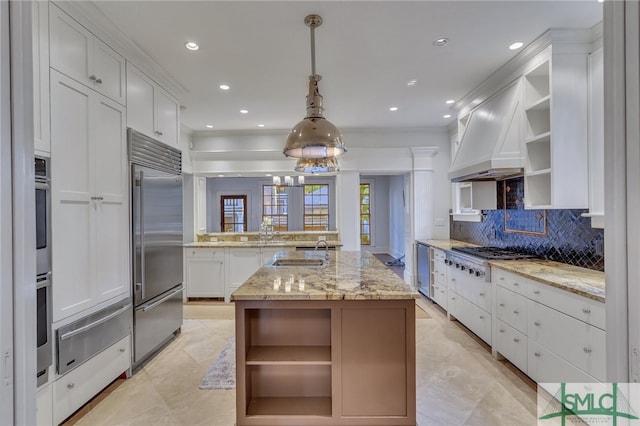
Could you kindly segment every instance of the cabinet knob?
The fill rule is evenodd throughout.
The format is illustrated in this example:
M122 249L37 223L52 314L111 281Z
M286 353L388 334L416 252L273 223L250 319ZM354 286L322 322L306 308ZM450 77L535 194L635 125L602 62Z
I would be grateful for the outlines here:
M519 283L518 282L514 282L513 285L515 286L519 286Z
M518 310L514 310L513 313L517 315L519 314L519 311Z
M518 338L514 338L513 341L517 343L521 340Z
M499 277L499 280L503 281L506 279L503 277Z
M451 281L455 282L457 280L455 278L451 278Z
M95 82L97 78L95 75L90 75L89 78L90 80Z
M482 315L479 316L480 319L484 319L485 317Z
M485 295L485 293L479 293L479 296L484 297Z
M500 329L499 331L500 333L504 333L506 331L504 329Z
M500 303L499 306L503 307L506 305L504 303Z
M583 313L588 314L591 312L590 308L584 308L582 309Z
M541 356L540 352L534 352L534 356L539 357Z
M539 290L535 290L534 293L535 294L537 295L541 293L540 292Z
M73 383L68 383L67 386L68 389L73 389L75 386L75 384Z
M455 297L451 297L451 300L456 300L456 298Z
M539 321L535 321L534 324L536 326L540 326L540 322Z
M593 350L589 347L584 347L583 350L585 353L591 353L592 351Z
M125 348L121 348L118 350L122 353L126 352L125 351Z
M102 84L102 80L99 78L94 81L98 84Z

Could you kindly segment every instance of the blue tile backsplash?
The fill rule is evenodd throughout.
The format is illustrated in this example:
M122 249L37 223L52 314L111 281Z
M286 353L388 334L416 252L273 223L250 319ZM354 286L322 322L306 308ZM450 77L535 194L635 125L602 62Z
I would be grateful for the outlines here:
M499 210L484 210L482 222L466 222L450 221L450 232L451 238L484 246L494 246L513 249L524 252L538 255L547 259L596 270L604 271L604 230L591 228L590 219L581 217L581 213L587 212L587 210L540 210L530 211L518 209L501 209ZM541 231L541 220L535 217L541 212L546 213L546 233L535 234L536 231ZM507 230L514 227L527 231L534 231L530 233L515 232ZM509 229L505 229L505 217L507 217L506 224Z

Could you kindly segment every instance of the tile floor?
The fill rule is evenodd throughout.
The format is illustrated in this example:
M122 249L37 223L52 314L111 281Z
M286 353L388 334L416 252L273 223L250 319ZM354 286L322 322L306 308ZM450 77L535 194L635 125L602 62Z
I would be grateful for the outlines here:
M117 381L67 421L65 425L207 425L233 426L235 418L235 390L198 390L200 381L221 350L226 340L234 333L233 306L220 303L206 304L190 304L185 305L185 319L181 334L130 379ZM418 316L416 330L417 364L417 416L419 425L536 425L536 394L534 384L507 363L494 360L486 345L481 343L457 322L448 320L441 310L426 299L417 301L429 315Z

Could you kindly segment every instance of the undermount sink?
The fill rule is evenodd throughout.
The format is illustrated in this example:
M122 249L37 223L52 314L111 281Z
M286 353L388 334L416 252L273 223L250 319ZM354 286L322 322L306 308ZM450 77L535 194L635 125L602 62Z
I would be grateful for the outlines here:
M321 258L278 258L273 261L272 266L322 266L325 264L325 260Z

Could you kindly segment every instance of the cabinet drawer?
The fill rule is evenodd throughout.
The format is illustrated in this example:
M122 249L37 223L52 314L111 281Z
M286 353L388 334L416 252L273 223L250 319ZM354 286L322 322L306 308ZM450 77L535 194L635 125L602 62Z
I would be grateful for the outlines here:
M456 318L485 342L490 345L492 340L491 335L492 327L491 322L491 314L481 309L464 298L465 297L455 296L456 311L457 313Z
M53 382L53 410L54 424L59 424L93 397L121 374L130 368L131 360L131 345L130 334L87 361L83 364Z
M497 328L495 348L513 364L526 374L527 371L527 336L512 327L501 321L497 321Z
M445 260L446 255L444 251L439 249L432 248L433 252L433 256L434 260L436 260L442 262Z
M527 330L527 300L524 296L497 285L496 290L497 303L496 304L496 314L498 319L503 321L507 324L521 332L526 334Z
M582 370L599 380L604 380L606 372L605 357L605 332L598 328L578 320L553 309L530 300L528 304L528 337L537 342Z
M530 280L519 275L498 269L499 268L494 268L494 277L497 285L510 290L527 297L531 294L530 288L531 284Z
M433 299L435 302L446 310L447 310L447 290L445 286L438 284L434 284L433 287L434 292L433 297Z
M527 372L529 377L538 383L556 383L560 382L571 383L589 383L599 381L594 378L557 355L538 343L530 339L528 343Z
M199 258L214 258L217 260L224 260L224 248L186 248L185 251L186 257Z
M528 297L535 301L560 311L580 320L604 330L605 330L605 304L546 284L536 282L532 282L528 289L529 292Z

